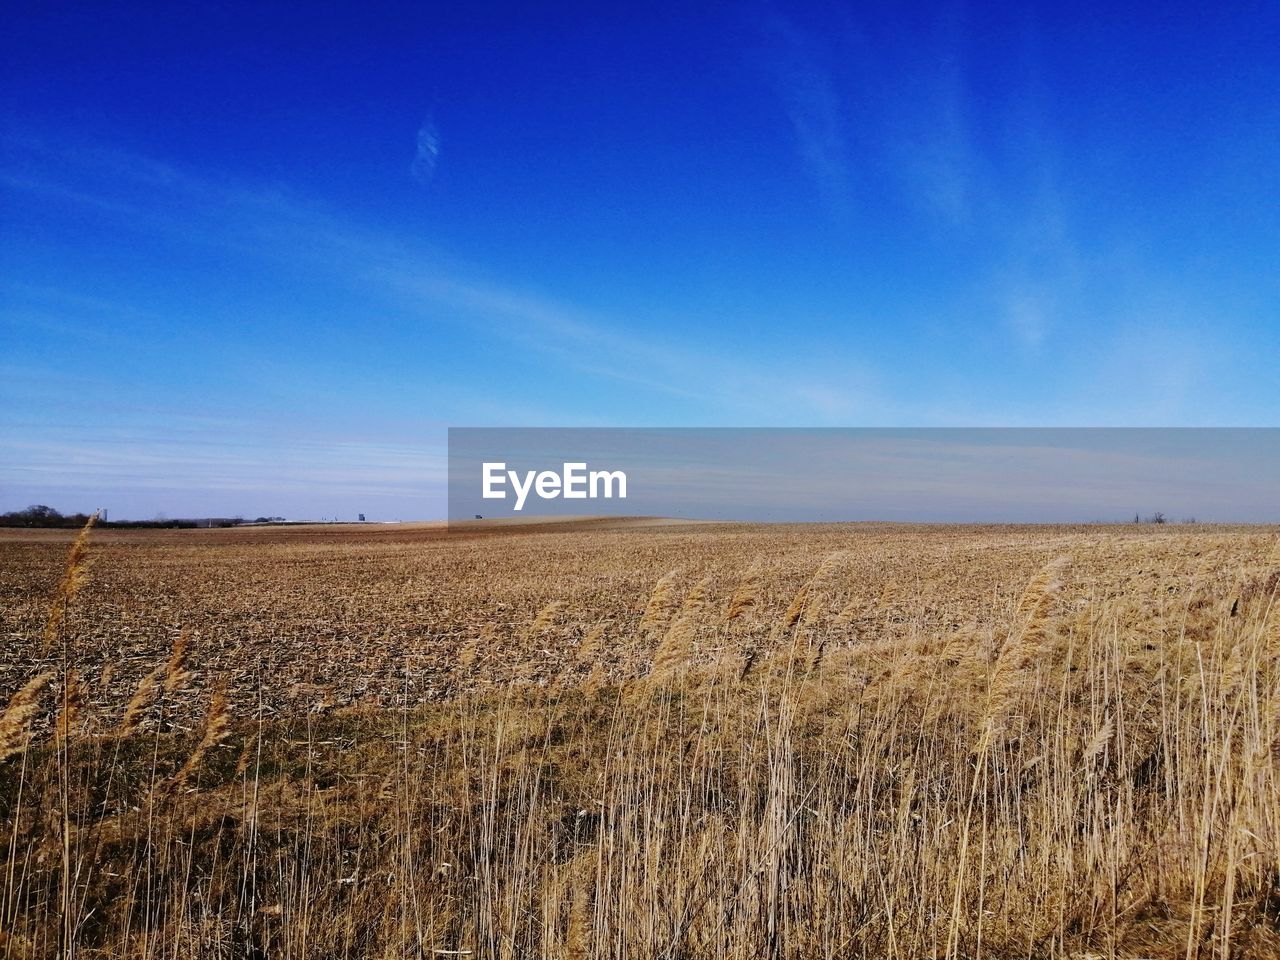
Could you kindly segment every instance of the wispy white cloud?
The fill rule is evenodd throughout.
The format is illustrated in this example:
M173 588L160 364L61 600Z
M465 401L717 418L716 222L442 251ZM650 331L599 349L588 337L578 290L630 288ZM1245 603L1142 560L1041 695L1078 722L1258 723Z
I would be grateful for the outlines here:
M438 127L432 118L428 117L419 128L416 135L416 152L410 167L410 173L419 184L428 185L434 177L441 152L441 137Z
M765 60L776 94L784 108L802 165L834 212L847 213L857 204L856 190L885 182L916 210L954 225L970 219L981 161L970 126L962 7L954 5L943 7L932 30L911 38L912 62L887 62L878 30L895 28L892 19L875 26L858 22L856 15L838 17L821 32L774 11L760 17L760 27L772 46Z
M130 199L145 193L147 205L121 208L119 214L139 229L155 231L198 245L218 245L247 256L294 265L308 261L376 303L391 304L426 324L459 326L522 353L535 352L580 375L612 378L650 394L680 399L692 419L712 422L786 419L822 423L853 418L863 421L893 419L875 395L869 366L857 357L846 357L839 380L825 380L809 366L791 370L784 362L764 367L722 341L698 342L694 324L677 336L646 332L639 317L605 318L548 297L493 280L483 270L402 235L366 228L280 189L211 178L126 152L95 147L61 152L59 158L93 174L79 179L98 183L96 191L110 198L110 186L128 182ZM62 195L58 181L24 181L20 189Z
M834 74L823 58L823 50L813 36L782 15L772 14L764 18L763 28L775 46L767 62L793 134L801 166L816 186L831 211L840 216L847 214L851 204L853 175L849 151L846 108Z
M965 76L965 44L958 15L943 16L939 33L926 41L931 55L920 58L931 66L890 83L884 94L891 105L884 118L888 146L886 159L912 204L951 227L967 224L973 216L982 162L969 123L969 96Z
M1073 230L1073 198L1064 184L1062 152L1055 133L1034 26L1026 26L1021 42L1010 45L1008 72L1017 80L997 100L975 105L967 64L976 55L961 3L948 3L926 18L835 19L823 33L774 12L761 17L764 31L773 42L771 65L777 94L785 106L806 169L835 210L847 211L857 206L859 193L876 190L876 204L899 203L904 215L919 219L922 238L984 252L974 280L984 299L980 312L1020 354L1034 354L1046 348L1070 321L1074 304L1080 299L1084 257ZM980 112L1000 119L979 130L973 119Z

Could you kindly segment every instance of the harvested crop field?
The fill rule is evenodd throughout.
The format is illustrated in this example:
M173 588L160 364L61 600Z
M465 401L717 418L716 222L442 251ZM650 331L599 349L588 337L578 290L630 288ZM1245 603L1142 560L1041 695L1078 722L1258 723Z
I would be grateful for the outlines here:
M1195 526L777 526L582 520L557 524L267 527L235 530L91 531L68 577L69 533L0 530L0 815L0 946L9 956L268 957L907 957L1274 957L1280 950L1280 554L1275 528Z

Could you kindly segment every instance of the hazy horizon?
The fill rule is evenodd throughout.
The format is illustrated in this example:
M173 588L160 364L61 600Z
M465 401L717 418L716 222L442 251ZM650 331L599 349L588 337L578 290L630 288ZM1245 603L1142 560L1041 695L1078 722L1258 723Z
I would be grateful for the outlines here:
M376 497L357 509L309 515L287 509L230 509L209 515L95 505L82 510L104 509L115 520L282 517L294 521L356 521L362 512L370 522L513 517L634 516L758 522L1124 523L1161 513L1168 522L1275 523L1280 514L1280 429L946 428L867 429L713 428L450 428L446 472L428 474L422 488L424 513L386 516L375 511ZM502 480L504 500L482 496L484 465L499 463L521 477L575 463L626 474L627 496L596 499L542 498L528 486L517 506L513 489Z

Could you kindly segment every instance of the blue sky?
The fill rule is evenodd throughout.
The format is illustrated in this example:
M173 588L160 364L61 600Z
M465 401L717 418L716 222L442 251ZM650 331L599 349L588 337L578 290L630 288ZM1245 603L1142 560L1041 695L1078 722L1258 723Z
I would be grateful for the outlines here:
M19 3L9 8L0 61L0 509L43 501L68 510L107 505L118 517L218 513L401 517L441 516L447 425L709 426L1274 425L1280 379L1280 6L879 4L650 6L362 5L204 4L196 7Z

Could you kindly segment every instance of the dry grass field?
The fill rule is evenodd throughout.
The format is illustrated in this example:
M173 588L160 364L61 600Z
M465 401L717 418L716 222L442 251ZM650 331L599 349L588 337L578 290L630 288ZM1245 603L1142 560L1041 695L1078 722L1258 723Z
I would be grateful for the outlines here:
M2 957L255 958L927 958L1280 957L1280 543L1275 528L813 526L686 525L583 521L519 527L319 527L157 532L93 531L74 549L71 534L0 530L0 949Z

